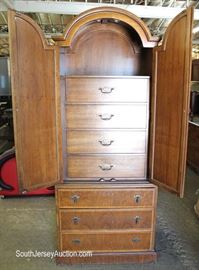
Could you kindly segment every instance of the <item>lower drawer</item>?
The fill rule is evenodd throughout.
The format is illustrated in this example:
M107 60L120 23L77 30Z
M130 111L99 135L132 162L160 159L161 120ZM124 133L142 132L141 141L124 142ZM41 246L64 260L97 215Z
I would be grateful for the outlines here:
M83 156L73 155L67 157L67 177L73 178L77 178L81 177L82 178L97 177L101 178L105 177L132 178L140 178L142 179L146 177L146 155L93 155L95 156L87 155Z
M61 230L102 230L106 229L110 230L127 229L151 229L152 227L153 213L152 209L145 209L141 210L125 209L122 210L118 209L80 209L82 210L76 209L72 210L68 209L61 209L60 211L59 209L60 227Z
M80 251L85 251L87 250L95 252L96 251L143 251L150 250L151 248L152 236L152 232L126 232L116 231L112 233L108 232L96 232L90 233L92 232L87 231L87 233L75 233L61 232L61 236L60 240L61 246L61 250Z

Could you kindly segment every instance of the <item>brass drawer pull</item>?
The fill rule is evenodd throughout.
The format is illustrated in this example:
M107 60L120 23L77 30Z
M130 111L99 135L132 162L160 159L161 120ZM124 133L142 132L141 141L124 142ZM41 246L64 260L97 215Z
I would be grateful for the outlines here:
M115 182L118 181L114 178L111 178L110 181L111 182Z
M101 164L103 165L99 165L99 168L104 171L108 171L112 169L114 165L110 164Z
M106 94L107 94L111 93L114 89L115 88L107 87L105 87L97 89L101 91L101 93Z
M72 196L71 195L71 199L75 204L80 198L80 196L76 194Z
M103 113L105 114L99 114L98 116L103 120L111 120L111 118L115 115L113 114Z
M73 238L72 243L76 244L80 244L82 242L78 239L74 239Z
M135 216L134 218L135 224L139 224L141 219L141 217L139 216Z
M137 238L133 238L132 241L134 243L142 242L141 241L141 239L136 237Z
M73 217L72 220L74 224L79 224L80 220L80 218L78 217Z
M100 177L99 182L106 182L106 179L102 178L101 179Z
M103 146L109 146L115 141L113 140L109 140L106 139L102 140L97 141Z
M99 182L115 182L118 181L114 178L107 179L103 178L101 178L100 177Z
M141 199L141 195L136 194L135 196L134 194L134 199L135 203L140 203Z

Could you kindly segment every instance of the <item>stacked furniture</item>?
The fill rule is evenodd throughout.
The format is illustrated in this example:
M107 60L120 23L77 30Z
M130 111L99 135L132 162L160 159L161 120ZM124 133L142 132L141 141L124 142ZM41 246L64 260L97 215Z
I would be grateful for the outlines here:
M9 15L10 37L12 64L12 77L16 155L18 163L18 173L23 193L35 187L48 186L56 183L57 226L60 251L92 251L92 257L58 257L57 262L76 263L112 263L152 261L156 259L155 244L155 226L157 191L158 184L182 196L183 192L186 157L187 131L188 125L190 67L191 59L191 45L192 7L177 16L170 25L160 46L158 46L158 39L152 36L144 23L134 15L121 9L105 7L87 11L77 16L68 27L64 36L59 38L54 38L56 46L48 46L38 26L27 16L11 11ZM28 155L22 150L28 148Z

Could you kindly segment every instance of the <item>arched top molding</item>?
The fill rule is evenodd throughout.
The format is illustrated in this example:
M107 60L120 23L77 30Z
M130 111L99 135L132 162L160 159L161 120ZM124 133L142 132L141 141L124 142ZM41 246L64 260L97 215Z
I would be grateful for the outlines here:
M75 35L75 36L71 45L70 48L74 52L80 45L80 49L82 43L87 40L88 36L92 36L97 33L97 35L98 35L103 32L115 33L116 34L120 35L121 38L121 35L130 46L134 53L139 53L140 51L140 43L138 44L135 41L134 43L129 35L129 34L128 30L123 28L122 26L117 24L109 23L107 28L107 24L104 24L98 23L98 27L97 28L95 24L89 25L87 25L87 26L83 28L84 29L77 34L79 35Z
M154 47L156 46L159 39L158 37L153 37L150 32L148 28L140 18L128 11L119 8L111 7L99 7L101 8L96 8L88 10L87 11L82 13L75 18L72 22L67 29L65 33L62 37L57 37L53 40L57 41L58 45L63 46L70 47L75 36L81 28L85 25L94 21L106 19L112 19L116 21L125 23L126 24L136 31L140 37L143 47Z

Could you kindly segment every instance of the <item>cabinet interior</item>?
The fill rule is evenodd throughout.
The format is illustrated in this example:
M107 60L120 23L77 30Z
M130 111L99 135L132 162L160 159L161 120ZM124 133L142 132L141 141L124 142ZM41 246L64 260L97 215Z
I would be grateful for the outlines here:
M148 158L144 156L145 161L142 163L144 173L135 172L135 179L133 175L127 174L122 177L111 176L103 178L97 175L93 177L86 177L81 173L83 169L71 177L67 173L68 164L71 166L70 158L71 154L71 149L67 147L67 139L72 140L76 134L76 141L78 141L78 133L85 137L87 146L89 149L89 140L88 135L93 140L92 135L98 137L111 136L111 131L117 138L117 140L127 140L131 145L133 140L138 143L142 144L142 149L141 153L148 153L148 122L146 122L146 126L126 126L121 124L122 120L118 122L118 126L111 126L107 120L106 132L97 125L93 125L93 130L88 129L91 126L81 126L75 125L67 127L67 114L85 113L85 106L87 106L87 113L93 113L94 106L103 110L108 106L112 106L113 111L119 111L123 110L123 105L130 109L127 113L127 117L132 118L140 112L138 119L140 122L149 121L149 106L148 102L150 90L150 85L146 91L147 99L143 100L137 100L137 109L131 109L132 104L130 99L128 103L128 93L123 92L126 97L124 100L116 99L114 103L111 93L103 93L106 97L111 96L101 101L98 97L90 98L91 92L88 101L86 96L79 99L74 93L74 98L69 100L67 98L69 90L71 86L76 87L77 93L87 91L86 87L91 84L93 91L99 91L99 86L107 88L114 86L116 90L118 83L121 92L127 87L129 91L133 91L139 96L139 91L142 93L143 86L138 84L136 87L141 89L133 89L133 79L137 80L142 79L150 82L150 78L152 71L152 48L144 48L141 40L138 34L132 27L130 28L126 23L110 19L104 19L90 22L81 27L74 37L70 47L60 47L60 76L61 80L60 85L62 109L62 131L63 155L63 176L64 181L71 180L98 180L102 179L109 180L113 179L118 181L124 178L127 180L137 179L143 180L147 178ZM116 162L122 159L117 155L121 155L125 159L129 155L134 154L134 150L128 149L120 149L116 152L110 153L107 146L100 154L117 154ZM82 157L80 152L75 164L81 164L84 158ZM95 153L90 155L90 162L92 161ZM78 85L74 86L73 81L78 81ZM74 122L79 121L75 117ZM83 165L89 166L89 162ZM135 154L139 153L136 149ZM85 146L83 153L85 154ZM84 93L79 94L84 96Z
M63 76L135 76L151 76L151 71L152 49L143 47L142 42L136 31L124 23L112 20L101 20L99 21L94 21L85 25L79 29L74 38L70 48L60 48L60 75Z

